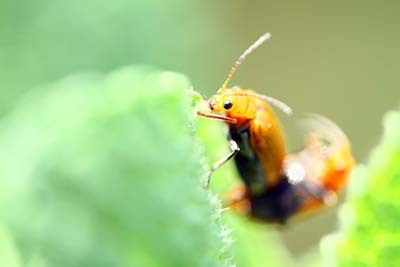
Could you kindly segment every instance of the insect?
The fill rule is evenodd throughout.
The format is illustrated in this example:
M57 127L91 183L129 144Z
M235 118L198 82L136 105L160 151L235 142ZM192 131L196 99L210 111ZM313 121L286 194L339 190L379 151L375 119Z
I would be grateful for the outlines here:
M228 84L239 66L248 55L270 38L271 34L265 33L256 41L237 59L224 82L216 94L207 101L207 112L197 111L198 116L224 121L228 126L229 131L228 136L231 152L212 166L206 184L208 186L213 172L227 161L233 158L240 176L243 182L243 186L231 192L226 205L253 218L268 222L283 223L296 215L308 213L335 201L338 194L345 185L354 163L349 142L344 133L332 122L321 116L313 115L309 118L311 129L307 134L304 147L296 152L288 153L279 120L272 109L270 104L290 115L292 110L284 103L272 97L260 94L252 90L235 87L228 88Z

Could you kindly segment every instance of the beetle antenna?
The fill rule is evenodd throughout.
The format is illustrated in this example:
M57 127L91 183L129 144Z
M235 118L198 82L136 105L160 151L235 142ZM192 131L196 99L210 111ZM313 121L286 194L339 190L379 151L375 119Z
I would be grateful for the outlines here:
M271 33L265 33L248 48L247 48L244 52L236 61L228 74L226 79L217 93L222 93L225 91L228 84L231 79L239 66L246 58L249 54L251 54L254 50L260 46L271 37Z
M272 97L271 96L263 95L256 93L246 93L240 94L234 94L232 95L243 96L250 96L258 98L271 104L278 108L287 115L291 116L293 112L292 111L291 107L282 101Z
M282 111L287 115L292 115L292 110L290 106L289 106L285 103L284 102L270 96L265 95L255 94L255 96L265 101L270 103L281 110Z

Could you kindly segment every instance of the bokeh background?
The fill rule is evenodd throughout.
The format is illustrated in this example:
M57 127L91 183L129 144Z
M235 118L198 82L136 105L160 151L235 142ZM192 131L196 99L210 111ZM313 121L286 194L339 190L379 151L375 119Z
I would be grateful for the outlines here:
M253 53L240 68L231 83L247 88L252 88L285 101L298 113L311 112L323 114L339 124L351 140L357 161L364 162L368 157L368 152L379 140L381 132L381 117L385 111L398 107L400 96L398 73L400 69L399 3L395 1L231 1L137 0L133 1L123 0L105 1L101 0L73 1L50 0L23 1L1 0L0 5L0 116L5 116L25 93L35 86L56 80L72 73L83 72L107 72L122 66L133 64L153 65L158 67L183 73L188 76L194 88L208 97L220 86L233 62L248 45L266 31L271 32L272 38L267 45ZM321 236L336 228L336 210L332 209L306 221L299 222L289 227L277 230L277 237L294 257L304 258L315 250Z

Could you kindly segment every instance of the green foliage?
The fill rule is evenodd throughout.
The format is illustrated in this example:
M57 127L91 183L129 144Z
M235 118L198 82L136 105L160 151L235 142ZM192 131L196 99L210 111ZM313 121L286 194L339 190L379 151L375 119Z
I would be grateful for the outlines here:
M0 121L0 232L0 266L142 266L226 266L230 264L229 233L220 223L221 210L219 201L199 185L206 168L199 161L201 151L190 128L189 102L185 91L189 84L186 78L178 74L160 71L144 67L129 67L107 75L89 74L72 76L50 85L36 89L24 97L16 108Z
M20 265L20 261L19 256L16 249L14 240L6 228L2 226L0 226L0 266L15 267L21 266Z
M322 244L328 266L355 267L362 267L367 266L380 267L400 266L400 204L399 200L400 192L400 111L386 113L384 120L384 135L381 143L372 153L369 164L358 168L351 179L347 201L341 209L340 217L341 225L340 232L324 240Z

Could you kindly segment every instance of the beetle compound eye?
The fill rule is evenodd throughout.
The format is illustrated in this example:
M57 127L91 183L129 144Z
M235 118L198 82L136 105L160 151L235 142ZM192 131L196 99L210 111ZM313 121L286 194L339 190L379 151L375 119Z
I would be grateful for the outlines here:
M231 108L232 108L233 105L231 101L228 101L224 103L224 109L229 110Z

